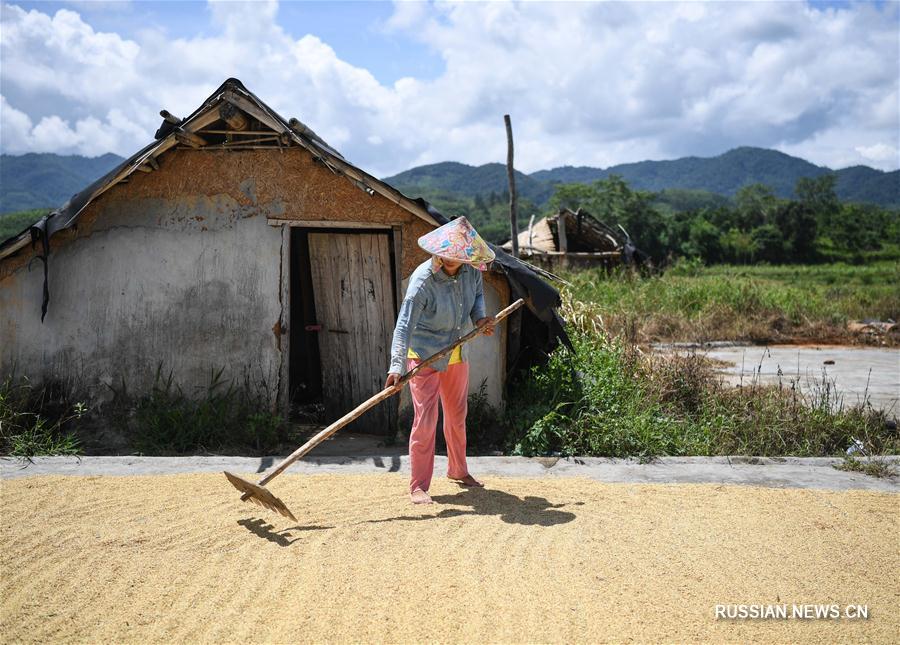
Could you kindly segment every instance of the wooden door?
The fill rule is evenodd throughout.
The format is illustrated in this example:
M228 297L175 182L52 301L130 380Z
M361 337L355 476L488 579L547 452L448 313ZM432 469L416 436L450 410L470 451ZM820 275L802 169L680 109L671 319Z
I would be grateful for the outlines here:
M322 375L322 387L326 416L329 422L339 418L382 389L389 365L391 341L395 319L393 280L389 235L385 233L354 233L310 232L308 236L311 273L317 321L321 326L319 341ZM384 435L393 434L396 423L397 401L393 398L370 410L347 428L352 431Z

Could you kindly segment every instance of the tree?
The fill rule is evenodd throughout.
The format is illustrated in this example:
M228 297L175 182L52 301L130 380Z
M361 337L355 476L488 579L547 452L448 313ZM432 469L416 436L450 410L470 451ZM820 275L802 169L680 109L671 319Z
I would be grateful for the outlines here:
M800 202L808 207L817 215L834 215L840 208L840 202L835 191L837 176L833 174L826 174L815 178L803 177L796 182L794 191Z
M778 200L770 186L759 183L744 186L735 194L735 203L737 210L739 227L745 230L753 229L769 222L772 213L778 205Z
M775 263L782 261L784 254L783 235L775 225L765 224L757 227L751 232L753 242L755 259L768 262Z
M841 207L839 215L835 217L831 232L833 241L836 247L855 253L880 249L883 241L890 241L888 235L888 220L883 217L884 211L876 206L857 204L846 204Z
M700 258L707 263L719 262L721 258L720 230L701 215L697 215L690 223L686 242L682 244L682 252L686 255Z
M599 216L599 205L597 201L598 196L594 186L585 184L574 183L572 184L560 184L556 185L552 196L549 203L555 210L566 208L574 211L580 208L584 208L594 214Z
M817 235L817 223L815 215L809 206L803 203L791 201L779 208L775 214L775 224L782 234L784 240L783 245L786 252L790 253L792 261L809 261L815 258L815 242Z
M723 260L727 262L746 263L752 262L756 247L751 233L732 227L720 237L720 243Z

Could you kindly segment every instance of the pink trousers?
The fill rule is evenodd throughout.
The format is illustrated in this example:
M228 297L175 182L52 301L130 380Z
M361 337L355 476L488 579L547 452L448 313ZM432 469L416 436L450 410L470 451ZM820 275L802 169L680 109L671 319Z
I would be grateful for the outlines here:
M436 430L439 398L443 409L443 431L447 447L448 459L448 477L461 478L468 474L466 459L466 424L468 385L468 362L450 364L443 373L426 366L409 382L414 411L414 418L410 435L409 450L411 469L410 492L420 489L428 492L433 474ZM420 361L408 359L407 369L411 370Z

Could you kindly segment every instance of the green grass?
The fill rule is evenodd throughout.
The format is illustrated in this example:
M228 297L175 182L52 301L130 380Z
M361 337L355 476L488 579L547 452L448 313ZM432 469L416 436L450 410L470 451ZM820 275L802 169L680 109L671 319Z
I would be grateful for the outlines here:
M668 341L699 342L717 340L768 342L782 340L826 340L847 337L846 325L849 320L873 319L900 319L900 262L883 261L864 265L714 266L680 263L660 275L643 277L619 271L608 276L601 268L567 273L562 276L573 286L563 288L570 314L596 318L606 331L627 336L639 342Z
M873 454L896 454L900 448L900 439L884 413L868 407L835 408L836 394L826 381L805 395L787 384L779 388L752 383L739 389L723 385L704 358L696 354L665 356L643 353L620 338L569 328L576 350L574 354L562 346L553 352L547 365L535 367L513 385L505 417L509 430L507 449L514 454L533 455L551 454L650 458L661 455L682 456L696 455L817 456L841 456L858 439Z
M80 442L70 428L74 421L81 418L87 409L83 402L70 402L66 396L51 396L52 388L36 387L26 379L18 380L9 375L0 385L0 454L29 459L41 455L76 455L81 453Z
M134 450L143 454L178 454L215 451L219 452L267 454L277 449L286 437L287 426L281 417L269 410L267 393L251 384L246 378L243 383L222 379L224 368L211 373L209 382L203 390L192 396L173 380L172 372L164 376L161 365L156 372L153 386L149 392L133 395L128 392L124 383L115 389L110 422L129 440Z
M36 209L0 215L0 242L23 231L27 227L41 219L46 214L50 212L50 209Z
M897 476L897 471L894 465L882 457L877 457L866 459L859 459L853 456L847 456L841 463L833 466L839 470L858 472L874 477L883 478L891 478Z

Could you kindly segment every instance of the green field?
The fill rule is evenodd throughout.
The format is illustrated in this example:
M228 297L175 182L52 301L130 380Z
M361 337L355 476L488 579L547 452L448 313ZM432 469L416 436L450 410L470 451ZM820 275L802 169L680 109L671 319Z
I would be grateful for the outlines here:
M566 273L562 312L577 351L557 347L546 364L519 375L511 387L506 416L506 450L520 455L560 454L650 458L659 455L750 455L841 456L856 439L864 442L869 455L896 454L900 449L894 415L866 406L834 407L836 392L825 378L803 393L786 382L779 387L750 383L740 388L724 385L705 356L690 350L672 354L647 351L645 343L656 341L858 341L845 327L848 320L871 318L896 320L900 315L900 262L880 262L862 266L838 264L807 266L711 266L682 263L660 275L646 277L626 272L607 273L599 269ZM897 344L897 335L877 338L879 344ZM876 463L850 467L889 469Z
M623 335L639 343L672 341L693 342L724 340L759 342L824 341L852 341L852 336L847 330L847 321L869 319L900 320L900 261L883 261L857 266L844 264L708 266L684 262L657 276L643 277L624 272L607 273L601 269L564 273L562 277L570 284L562 289L568 305L568 319L591 319L595 325L614 335Z

